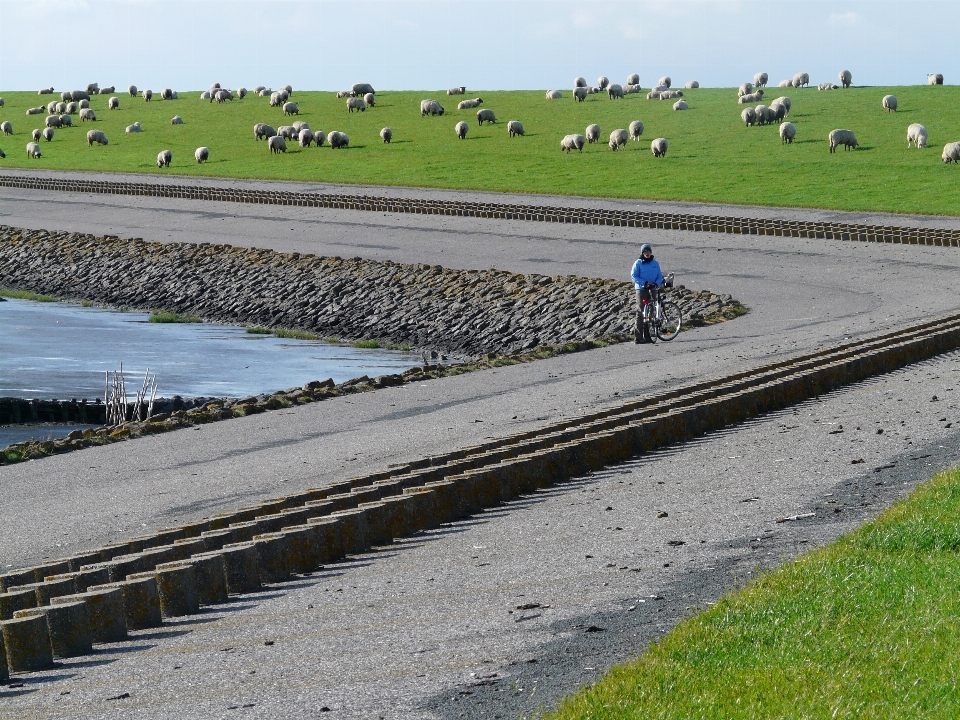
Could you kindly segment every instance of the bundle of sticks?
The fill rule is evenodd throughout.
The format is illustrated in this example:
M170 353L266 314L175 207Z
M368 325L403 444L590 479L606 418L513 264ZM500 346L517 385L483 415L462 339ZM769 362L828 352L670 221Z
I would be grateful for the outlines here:
M157 390L157 380L156 375L151 376L148 367L145 371L141 387L137 393L133 402L128 402L125 378L121 361L119 371L105 371L105 388L104 401L106 408L107 425L116 426L131 421L137 422L148 419L152 416L153 405Z

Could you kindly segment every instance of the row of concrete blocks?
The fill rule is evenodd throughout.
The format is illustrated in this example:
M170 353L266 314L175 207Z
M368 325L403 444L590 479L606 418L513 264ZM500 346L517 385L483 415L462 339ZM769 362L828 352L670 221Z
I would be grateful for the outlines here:
M263 582L281 582L294 572L303 572L402 536L469 514L539 488L617 462L663 445L687 440L713 430L799 401L832 389L960 346L960 330L955 326L897 343L882 343L861 354L807 367L770 381L753 384L688 406L662 408L659 414L613 425L610 429L574 435L564 443L556 434L552 445L515 458L487 456L488 464L380 499L326 515L337 504L332 501L309 501L305 507L252 521L231 524L228 528L203 531L199 538L180 538L171 545L115 558L109 562L82 566L76 572L50 576L29 585L13 586L0 596L0 617L12 619L1 622L6 662L14 672L43 668L56 656L67 657L88 652L92 643L124 639L128 628L152 627L162 618L196 613L201 605L226 601L228 593L252 592ZM306 523L254 536L247 542L230 542L273 523L306 518Z

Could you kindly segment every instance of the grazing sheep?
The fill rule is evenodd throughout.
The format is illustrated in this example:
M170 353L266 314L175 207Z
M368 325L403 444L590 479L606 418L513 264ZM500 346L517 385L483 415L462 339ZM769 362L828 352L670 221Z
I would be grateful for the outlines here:
M278 91L271 94L270 97L270 107L280 107L285 100L282 93Z
M72 120L71 116L67 115L60 116L61 127L72 127Z
M152 98L153 94L152 90L148 89L145 89L142 93L143 97L146 102L150 102Z
M67 102L73 99L72 95L72 91L62 91L60 94L61 101Z
M770 105L771 108L775 108L778 106L783 106L785 109L785 114L789 115L792 105L792 99L786 96L781 96L772 101Z
M451 88L446 91L448 96L460 95L464 95L466 90L465 86L459 86L461 87Z
M297 104L293 102L287 102L283 104L282 108L284 115L299 115L299 109ZM359 109L365 110L365 105Z
M258 123L254 125L255 140L259 141L261 139L268 139L277 135L276 129L264 123Z
M928 85L944 85L944 80L943 75L939 73L929 74L927 76Z
M752 93L754 88L752 83L747 82L740 85L738 89L738 98Z
M125 132L128 133L136 133L143 132L139 122L134 122L134 123L126 127Z
M610 85L610 80L605 76L600 76L597 81L597 86L601 91L607 89Z
M892 95L885 95L882 100L882 107L888 112L895 112L898 106L898 102L896 97Z
M46 107L47 114L52 114L57 112L57 110L59 103L55 100L48 103Z
M652 90L646 94L646 99L651 100L660 100L660 92L656 90Z
M665 86L668 90L672 84L672 79L668 76L664 76L658 80L657 85L660 86L660 85Z
M42 136L47 142L52 141L54 136L55 132L53 128L44 128L42 132Z
M584 87L578 87L574 89L573 94L574 99L578 102L583 102L589 93L588 88Z
M632 140L639 141L642 135L644 130L644 126L643 122L639 120L635 120L630 123L628 127L629 133Z
M138 90L136 86L131 84L128 88L128 93L130 97L136 97L138 94Z
M26 112L26 115L34 115L41 114L47 109L41 106L33 108L29 108Z
M42 89L38 91L38 95L51 94L54 92L54 89L55 88L52 87L48 88Z
M519 121L512 120L507 122L507 128L509 137L520 136L524 136L525 132L523 126Z
M675 99L678 98L683 97L683 92L675 90L668 90L668 91L660 93L660 99L663 100Z
M778 88L785 88L792 87L792 80L783 80L778 83Z
M485 122L492 123L496 124L496 117L494 111L487 109L482 109L477 112L478 125L481 125Z
M478 98L464 100L458 103L457 109L460 110L477 108L483 103L482 99L478 97Z
M845 149L855 149L858 145L857 139L852 131L844 129L835 129L829 133L828 137L830 146L830 152L834 154L838 145L843 145Z
M630 84L623 86L624 94L636 94L641 92L641 86L638 84Z
M94 94L98 93L99 89L99 84L95 82L87 85L86 88L86 92L90 94Z
M437 101L430 99L421 100L420 108L422 117L428 115L444 115L444 109Z
M757 116L756 111L751 107L749 107L744 109L741 113L741 117L747 127L754 126L757 122Z
M375 93L366 93L363 97L364 101L368 107L375 107Z
M582 77L577 77L574 81L574 88L583 87L588 87L587 81Z
M42 155L39 144L35 142L31 142L26 145L26 152L28 158L40 158Z
M624 129L616 129L610 133L608 144L612 151L617 151L628 142L628 132Z
M756 124L761 126L767 124L769 121L768 113L770 109L766 106L761 104L756 106L754 110L756 118Z
M601 132L601 127L597 124L591 124L585 129L585 133L586 141L591 144L598 142Z
M960 164L960 142L953 142L945 145L942 154L942 159L944 163L948 164L952 162Z
M281 126L277 128L277 134L282 137L288 140L296 141L299 135L299 131L292 126Z
M388 127L383 127L379 133L381 138L385 144L390 144L392 140L392 136L393 134L392 129Z
M615 99L622 99L624 96L624 92L622 86L616 83L612 83L607 86L606 91L607 89L608 98L612 100Z
M691 80L686 83L685 87L688 89L696 89L700 87L699 81L695 80Z
M792 144L793 141L796 135L796 126L790 122L784 122L779 127L779 134L781 138L782 144Z
M809 74L804 72L793 75L792 80L792 86L798 88L810 85L809 84Z
M97 93L101 95L111 94L111 93L115 92L115 86L110 86L108 87L100 88Z
M322 146L326 140L326 134L322 131L319 130L314 132L314 142L318 148Z
M600 89L595 87L588 87L588 94L598 94L600 91Z
M108 140L102 130L89 130L86 135L88 146L92 147L95 141L99 145L103 146L108 145Z
M367 83L357 83L352 86L352 92L359 96L371 93L375 94L375 90L371 84Z
M253 90L254 93L259 95L259 93L265 89L267 89L262 85L257 85Z
M844 89L848 89L852 83L852 73L848 70L842 70L838 75L838 79L839 79Z
M53 127L55 128L62 127L62 116L54 115L47 116L45 123L45 127Z
M243 100L248 92L246 88L241 86L237 90L237 97Z
M206 100L211 101L213 100L213 94L209 91L203 91L200 96L201 101L202 100Z
M263 97L267 97L271 96L273 92L272 89L264 87L257 91L258 96Z
M563 96L561 91L557 90L551 90L546 92L545 97L549 100L558 99L562 99Z
M288 84L284 85L281 89L286 93L288 97L292 94L293 90L292 86ZM369 92L373 92L372 86L369 90Z
M928 147L928 134L927 130L923 125L916 123L909 125L907 132L908 146L909 149L913 144L919 149Z
M176 115L171 119L171 125L176 125L183 124L183 120L180 116Z
M655 158L656 157L665 157L668 149L668 142L666 138L657 138L651 142L651 150Z
M228 100L232 101L234 98L233 94L229 90L221 89L215 93L213 98L218 104L222 104Z
M70 97L64 100L68 102L72 100L73 101L78 101L83 99L90 100L90 94L84 91L80 90L75 90L70 93Z
M108 99L108 109L114 110L119 108L119 98L115 96Z
M285 139L279 135L275 135L268 138L268 149L274 154L285 153L287 148Z
M346 147L349 145L349 138L345 133L338 131L331 131L328 137L328 141L332 149L338 149Z
M769 78L768 74L764 72L759 72L754 77L754 87L758 88L765 87L768 83Z
M55 109L56 113L61 115L66 114L70 114L67 111L68 103L64 102L58 102Z
M818 85L818 90L822 91L825 90L834 90L840 87L835 84L827 82L829 83L822 83Z
M299 130L298 138L298 142L301 148L308 148L314 140L314 135L311 129L307 128L303 128Z
M0 149L0 159L5 158L6 156L2 149Z
M210 85L210 93L214 93L222 87L222 85L218 82L216 82Z
M577 149L581 154L585 141L584 135L572 134L564 137L561 141L561 150L566 151L568 155L571 150Z
M292 127L299 133L302 129L310 129L309 124L303 121L296 121L292 123Z
M354 96L353 92L349 90L341 90L343 91L338 91L336 95L337 99L341 99Z
M87 100L82 100L78 102L78 107L81 109L90 107L89 101Z
M41 139L42 135L42 131L39 129L34 129L32 132L32 138L34 141L38 141Z
M640 81L639 74L634 73L628 76L626 80L626 85L639 85Z
M80 111L79 116L82 122L89 120L90 122L96 121L96 116L93 110L89 108Z
M689 109L687 102L681 99L676 102L673 106L673 110L677 111L681 110L685 110Z
M162 100L173 100L173 92L171 88L164 88L159 95Z
M209 149L206 147L200 147L196 149L194 156L197 162L201 164L209 159Z
M65 109L66 114L72 115L77 113L78 109L78 104L74 102L71 102L66 105L66 111Z
M158 153L157 160L157 164L158 168L169 167L172 160L172 150L164 150Z
M781 104L776 105L771 105L769 109L773 116L770 121L779 123L783 121L785 117L786 113L786 107Z
M346 105L349 114L356 110L362 112L366 110L367 106L363 99L356 97L351 97L346 100Z
M752 104L758 102L762 100L764 95L764 90L761 89L753 93L743 95L738 98L738 104Z

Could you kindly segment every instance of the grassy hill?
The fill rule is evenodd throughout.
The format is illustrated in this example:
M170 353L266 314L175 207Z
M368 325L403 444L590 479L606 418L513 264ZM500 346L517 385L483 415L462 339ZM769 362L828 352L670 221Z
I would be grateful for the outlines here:
M8 154L0 166L341 182L753 204L954 215L960 213L960 168L940 162L943 144L960 139L960 86L914 86L826 91L768 88L768 100L786 93L794 102L789 120L797 125L797 140L791 145L781 145L776 126L744 127L734 89L684 90L690 110L673 111L673 101L649 101L637 94L614 102L599 93L578 104L566 89L562 100L546 100L542 91L470 92L465 97L483 97L483 107L496 111L497 124L478 127L475 110L456 110L458 98L431 91L380 92L374 109L351 114L332 92L295 92L290 99L300 105L300 118L316 130L340 130L351 136L348 150L291 147L285 155L272 156L264 141L254 141L253 124L263 121L275 127L293 122L264 98L253 96L222 105L199 100L199 92L182 92L179 100L147 102L120 92L120 109L107 111L107 96L94 96L90 103L99 119L57 131L53 142L41 141L42 159L28 159L24 150L32 129L42 127L46 115L25 116L25 110L60 96L6 92L0 119L13 122L14 135L0 137L0 147ZM582 133L590 122L601 125L603 141L568 156L558 148L563 134ZM624 151L612 152L605 143L611 129L627 127L636 118L646 124L642 142L630 142ZM855 130L861 146L856 152L828 153L827 134L838 127ZM915 121L928 127L931 148L907 150L906 128ZM448 111L442 117L420 117L419 102L428 97L438 100ZM103 130L111 141L107 147L87 147L84 134L92 125ZM667 137L671 146L666 159L654 159L649 142L656 137ZM173 166L161 172L154 162L161 149L173 150ZM506 121L519 119L526 129L526 137L508 138ZM889 92L899 97L899 112L886 113L880 99ZM193 160L193 150L202 145L211 148L210 162L200 166ZM467 140L457 140L452 127L461 119L471 123ZM393 128L393 143L385 146L377 135L384 125ZM124 127L139 120L143 133L125 135ZM184 118L184 125L169 124L175 114Z

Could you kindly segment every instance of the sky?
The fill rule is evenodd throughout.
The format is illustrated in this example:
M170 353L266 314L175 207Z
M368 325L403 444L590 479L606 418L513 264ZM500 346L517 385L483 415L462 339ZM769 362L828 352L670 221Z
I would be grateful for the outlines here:
M216 81L229 88L292 85L295 90L340 90L365 81L379 90L438 90L464 85L472 90L569 89L578 75L594 85L601 74L623 84L630 73L639 73L643 88L668 74L676 85L695 79L705 87L734 87L765 71L773 84L798 72L809 72L812 83L836 82L839 70L850 69L856 86L925 84L927 72L944 73L947 83L960 83L960 58L954 37L960 24L960 0L579 0L337 0L0 0L0 90L75 89L97 81L100 85L188 91L205 89Z

